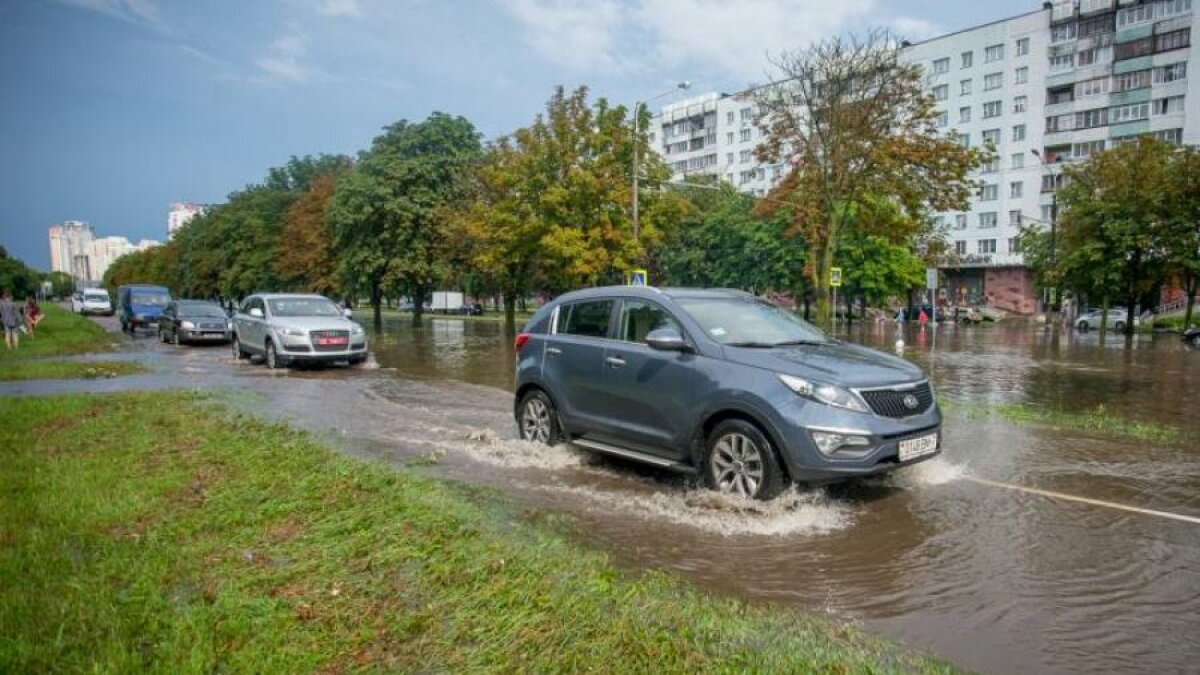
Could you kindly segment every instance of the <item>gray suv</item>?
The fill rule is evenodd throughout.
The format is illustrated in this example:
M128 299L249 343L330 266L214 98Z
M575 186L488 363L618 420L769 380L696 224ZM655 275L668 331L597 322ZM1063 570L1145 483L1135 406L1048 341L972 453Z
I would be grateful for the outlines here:
M542 307L517 336L515 414L522 439L552 444L566 440L585 448L687 473L702 473L711 487L720 491L760 499L775 497L790 481L818 483L884 472L930 458L939 453L941 416L930 383L919 368L897 357L831 338L786 310L741 291L612 287L572 292Z
M353 365L363 362L367 356L367 341L363 328L349 319L349 310L342 310L325 296L302 294L256 294L245 299L233 318L232 349L235 359L241 359L260 354L268 367L273 369L301 363L319 363L348 362Z

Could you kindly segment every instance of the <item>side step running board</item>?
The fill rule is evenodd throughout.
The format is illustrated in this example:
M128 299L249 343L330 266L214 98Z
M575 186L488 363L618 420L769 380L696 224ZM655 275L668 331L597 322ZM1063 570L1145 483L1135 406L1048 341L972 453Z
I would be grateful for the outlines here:
M585 439L574 439L570 442L576 445L587 449L652 465L678 472L692 474L697 473L696 467L657 456L597 441Z

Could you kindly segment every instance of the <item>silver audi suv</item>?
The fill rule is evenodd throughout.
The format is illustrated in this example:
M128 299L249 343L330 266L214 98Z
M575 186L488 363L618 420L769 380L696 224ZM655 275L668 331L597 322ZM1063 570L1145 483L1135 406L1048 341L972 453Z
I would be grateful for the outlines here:
M334 303L324 296L303 294L256 294L245 299L233 317L232 351L237 360L253 355L262 356L268 368L286 367L295 364L346 362L354 366L367 359L368 349L365 331Z
M552 444L568 440L578 446L679 471L702 474L714 489L753 498L770 499L792 481L818 483L883 472L925 460L940 452L941 416L929 381L917 366L894 356L832 338L786 310L741 291L613 287L571 292L542 307L517 336L515 415L521 438Z

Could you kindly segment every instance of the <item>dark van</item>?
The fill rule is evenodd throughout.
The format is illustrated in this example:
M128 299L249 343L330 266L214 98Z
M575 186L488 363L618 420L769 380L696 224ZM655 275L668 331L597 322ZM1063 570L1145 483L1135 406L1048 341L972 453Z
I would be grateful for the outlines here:
M118 312L122 330L131 333L135 332L140 327L156 327L160 316L172 298L168 289L164 287L151 285L125 285L118 288Z

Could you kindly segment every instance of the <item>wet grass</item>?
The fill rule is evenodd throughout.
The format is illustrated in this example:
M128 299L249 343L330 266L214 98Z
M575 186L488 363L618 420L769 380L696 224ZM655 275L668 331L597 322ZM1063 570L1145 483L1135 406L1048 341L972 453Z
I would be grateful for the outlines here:
M870 672L951 670L943 663L862 634L851 626L776 608L705 596L661 572L633 575L617 570L604 555L580 548L492 494L339 456L299 432L232 415L218 404L189 394L0 398L0 594L0 672L337 672L362 670L552 672Z
M22 333L19 349L11 350L0 347L0 364L26 359L54 356L62 356L109 350L115 338L94 322L52 303L43 303L42 307L45 317L38 326L35 338Z
M0 360L0 381L47 379L100 379L145 372L145 368L136 363L123 361L71 362L43 360Z
M1148 422L1143 422L1124 418L1102 405L1084 411L1067 411L1044 406L1022 403L986 404L940 399L938 404L949 413L961 415L968 419L982 419L990 417L998 417L1014 423L1036 425L1167 444L1178 443L1181 439L1180 431L1174 427Z

